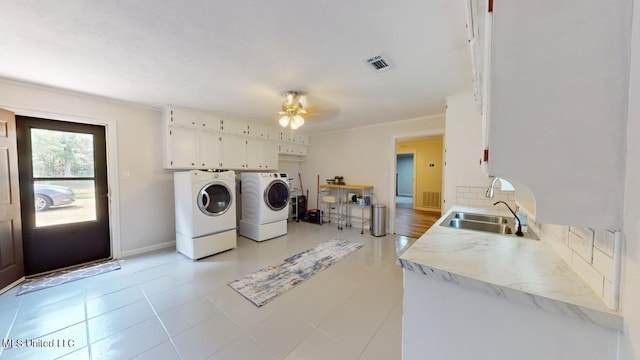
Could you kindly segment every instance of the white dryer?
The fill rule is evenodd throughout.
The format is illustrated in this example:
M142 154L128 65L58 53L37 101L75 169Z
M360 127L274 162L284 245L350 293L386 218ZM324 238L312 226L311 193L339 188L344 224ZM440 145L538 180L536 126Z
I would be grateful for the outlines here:
M237 247L236 230L235 183L235 173L232 171L216 172L194 170L174 173L175 216L176 224L176 249L191 259L198 259Z
M241 180L242 217L239 223L239 235L258 241L263 241L287 234L287 222L289 215L289 209L290 191L287 174L283 173L241 173Z

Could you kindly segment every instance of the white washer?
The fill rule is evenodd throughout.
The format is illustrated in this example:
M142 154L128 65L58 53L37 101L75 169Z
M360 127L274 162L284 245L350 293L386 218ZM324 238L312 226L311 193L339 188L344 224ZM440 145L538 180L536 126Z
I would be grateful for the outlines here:
M174 173L175 214L176 226L176 249L191 259L198 259L237 247L236 228L235 187L235 175L234 171L216 172L194 170Z
M286 173L241 173L241 180L242 217L239 223L239 231L240 235L258 241L262 241L287 234L287 220L289 216L289 208L290 190L288 182L288 177Z

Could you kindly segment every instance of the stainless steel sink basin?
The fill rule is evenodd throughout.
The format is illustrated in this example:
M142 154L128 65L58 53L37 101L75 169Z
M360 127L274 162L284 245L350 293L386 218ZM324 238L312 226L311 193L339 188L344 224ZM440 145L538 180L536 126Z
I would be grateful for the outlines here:
M515 236L515 228L516 226L514 217L492 215L472 213L462 212L453 212L439 224L442 226L449 227L457 229L461 229L486 232L502 235L508 235ZM525 238L538 240L538 237L530 231L525 234Z
M508 225L504 223L498 223L486 222L470 220L465 220L457 218L453 218L448 221L445 226L452 227L458 229L476 230L477 231L489 232L499 234L513 234L512 228Z
M487 222L491 223L504 224L508 224L509 220L513 221L513 218L510 218L502 216L497 216L481 214L470 213L460 212L456 212L453 217L457 219L467 220Z

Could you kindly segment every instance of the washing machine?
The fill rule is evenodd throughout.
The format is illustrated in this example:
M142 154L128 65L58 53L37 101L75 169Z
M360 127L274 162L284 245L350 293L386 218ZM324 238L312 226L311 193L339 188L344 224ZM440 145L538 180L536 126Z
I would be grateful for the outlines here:
M241 173L241 219L239 223L239 231L240 235L256 241L262 241L285 235L287 231L287 222L289 215L290 190L287 173Z
M188 257L195 260L237 247L236 230L235 186L235 171L214 172L208 171L192 170L192 171L174 172L175 217L176 227L176 250Z

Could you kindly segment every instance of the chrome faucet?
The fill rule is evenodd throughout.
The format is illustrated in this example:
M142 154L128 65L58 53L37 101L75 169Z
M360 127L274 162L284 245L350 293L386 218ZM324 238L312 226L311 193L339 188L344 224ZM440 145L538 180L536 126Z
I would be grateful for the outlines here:
M489 187L486 191L485 196L488 198L493 198L494 196L494 188L497 181L501 179L498 177L494 177Z
M520 237L524 236L524 233L522 231L521 222L517 215L505 201L498 201L493 204L494 206L500 203L503 203L509 210L513 215L518 224L517 226L517 230L515 233L515 235Z

